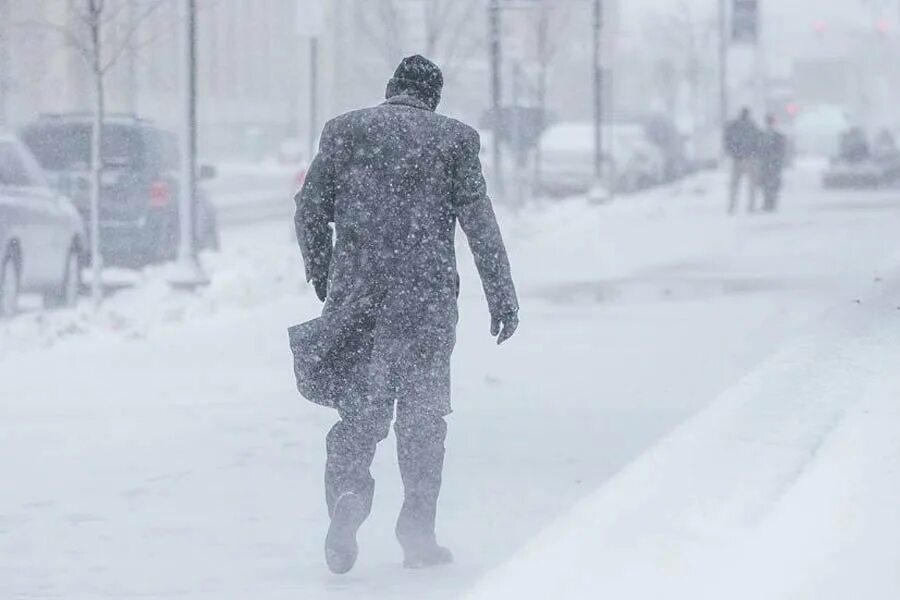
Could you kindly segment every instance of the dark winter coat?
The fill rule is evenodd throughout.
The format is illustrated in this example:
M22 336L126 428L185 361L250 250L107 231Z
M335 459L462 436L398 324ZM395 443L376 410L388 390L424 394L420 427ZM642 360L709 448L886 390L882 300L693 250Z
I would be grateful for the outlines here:
M737 160L752 159L758 157L761 142L762 132L752 120L742 118L731 122L726 129L724 142L726 150L731 157Z
M296 230L309 281L328 279L328 297L321 318L290 330L299 390L312 402L336 407L342 398L366 396L421 403L441 414L450 413L450 358L455 342L459 287L454 240L457 221L467 235L483 284L492 316L502 316L519 310L506 252L486 188L479 157L478 132L457 121L438 115L424 102L410 95L392 97L380 106L342 115L325 126L319 151L296 198Z
M767 189L778 190L781 186L781 181L787 158L787 138L780 132L773 130L767 130L762 134L760 152L760 184Z

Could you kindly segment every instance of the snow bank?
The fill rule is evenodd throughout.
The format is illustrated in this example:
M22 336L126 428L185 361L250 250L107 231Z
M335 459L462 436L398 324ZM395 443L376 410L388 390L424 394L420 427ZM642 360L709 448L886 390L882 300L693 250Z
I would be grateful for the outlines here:
M835 308L813 331L771 357L709 407L657 444L486 580L469 596L471 600L506 598L711 598L894 599L900 597L900 516L896 508L900 490L900 268L896 268L887 283L876 282L868 298Z
M12 320L0 322L0 362L10 355L17 355L26 351L43 350L70 340L86 338L96 341L115 339L141 339L164 327L175 327L228 312L245 312L287 297L297 298L299 305L318 306L309 287L304 284L302 263L289 240L292 233L286 225L283 238L271 235L271 228L262 229L259 235L249 226L243 236L235 236L227 252L205 254L202 261L212 280L211 285L194 293L174 290L168 282L171 265L154 266L140 271L109 271L104 274L104 286L121 289L106 298L99 309L94 309L89 298L84 298L75 309L49 311L33 308Z

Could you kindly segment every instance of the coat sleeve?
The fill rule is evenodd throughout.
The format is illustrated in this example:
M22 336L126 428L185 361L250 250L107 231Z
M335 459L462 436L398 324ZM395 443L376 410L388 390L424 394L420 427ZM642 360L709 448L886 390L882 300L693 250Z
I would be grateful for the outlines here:
M322 135L319 151L309 167L303 186L294 197L296 207L295 218L295 226L296 234L305 265L307 281L321 280L327 278L332 258L333 246L333 231L331 225L334 221L335 185L335 143L331 125L327 125Z
M467 130L463 143L457 175L454 208L461 226L466 235L478 269L492 317L499 317L517 312L519 307L515 288L512 278L509 260L492 204L486 190L486 185L479 156L480 142L478 134L473 130Z

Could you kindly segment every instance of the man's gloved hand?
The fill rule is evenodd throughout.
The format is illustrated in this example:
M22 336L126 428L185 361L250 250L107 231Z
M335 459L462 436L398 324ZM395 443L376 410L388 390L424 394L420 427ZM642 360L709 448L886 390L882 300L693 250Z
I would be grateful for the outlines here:
M491 335L498 338L498 345L502 344L511 338L515 334L519 324L519 320L517 312L513 312L492 318L491 325Z
M317 296L321 302L325 303L327 296L327 279L316 279L311 282L315 290Z

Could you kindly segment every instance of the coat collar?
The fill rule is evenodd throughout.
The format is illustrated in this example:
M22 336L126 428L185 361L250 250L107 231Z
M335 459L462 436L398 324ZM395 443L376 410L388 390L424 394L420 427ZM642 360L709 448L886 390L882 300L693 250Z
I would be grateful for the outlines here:
M397 105L410 107L433 112L427 103L412 96L407 94L401 94L387 99L383 104L388 105Z

